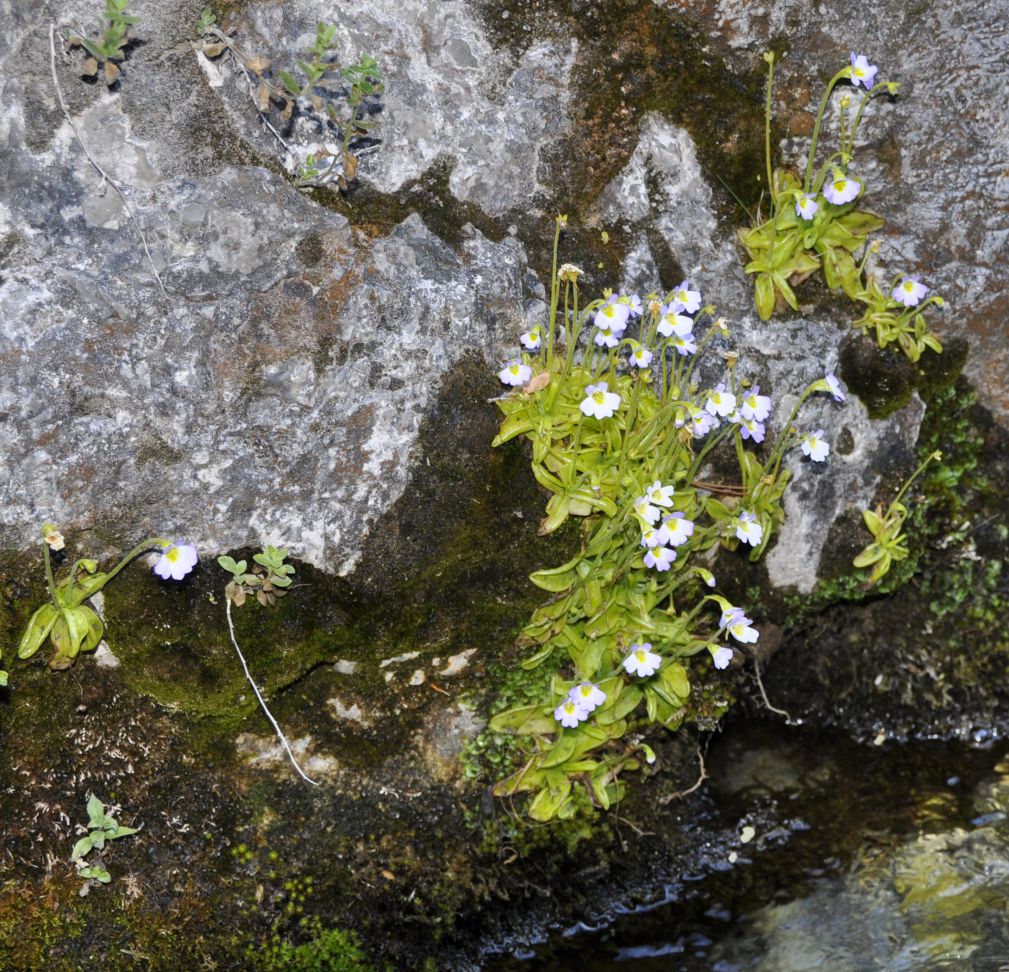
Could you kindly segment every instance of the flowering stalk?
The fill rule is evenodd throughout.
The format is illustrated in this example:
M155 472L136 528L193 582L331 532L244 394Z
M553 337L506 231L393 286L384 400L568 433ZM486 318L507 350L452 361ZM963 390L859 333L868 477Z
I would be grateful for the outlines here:
M813 130L803 185L805 192L810 192L812 169L822 120L833 89L840 80L851 76L851 67L845 67L836 73L829 82L820 105Z

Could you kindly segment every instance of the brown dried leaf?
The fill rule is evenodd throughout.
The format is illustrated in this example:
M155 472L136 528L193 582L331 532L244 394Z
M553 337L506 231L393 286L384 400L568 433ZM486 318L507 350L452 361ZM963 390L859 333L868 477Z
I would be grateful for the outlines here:
M202 45L202 53L209 58L215 58L221 55L228 46L222 42L216 42L204 41Z
M91 77L97 75L98 69L98 62L94 57L90 57L85 62L82 69L82 74Z
M354 180L356 176L357 168L358 164L356 159L350 152L342 152L342 158L343 168L346 179L348 183Z
M106 61L104 64L104 80L107 86L110 86L116 82L120 75L120 70L117 65L110 61Z
M259 56L250 56L244 62L247 69L258 76L268 69L271 64L271 60L267 58Z
M544 371L532 377L526 384L521 387L521 391L527 393L534 393L541 390L549 385L551 378L549 371Z
M267 112L269 109L271 93L269 87L266 83L261 81L257 94L256 102L258 110L263 113Z
M260 590L256 592L256 598L260 605L265 606L269 606L269 602L267 594Z
M281 118L285 122L289 121L292 116L295 102L287 97L285 100L285 106L281 114Z

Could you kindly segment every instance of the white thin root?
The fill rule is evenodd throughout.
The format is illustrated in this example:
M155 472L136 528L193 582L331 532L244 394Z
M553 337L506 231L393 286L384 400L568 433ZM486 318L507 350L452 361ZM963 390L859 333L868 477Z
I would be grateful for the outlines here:
M752 652L757 683L761 696L766 708L773 713L778 714L784 717L789 725L796 725L800 724L794 720L787 711L776 707L771 704L762 681L759 658L755 650Z
M294 755L288 741L276 720L268 708L264 699L254 681L236 639L231 613L231 600L226 597L226 614L231 642L237 653L246 676L262 708L274 729L289 757L292 764L301 777L311 784L318 786L318 782L311 779L302 769Z
M161 277L156 267L145 235L121 188L93 157L88 150L69 112L60 89L56 70L55 51L55 23L51 22L49 29L50 63L52 80L62 112L87 159L103 179L99 191L103 193L105 184L111 185L118 195L128 215L135 226L140 237L149 263L163 295L167 297L167 292Z

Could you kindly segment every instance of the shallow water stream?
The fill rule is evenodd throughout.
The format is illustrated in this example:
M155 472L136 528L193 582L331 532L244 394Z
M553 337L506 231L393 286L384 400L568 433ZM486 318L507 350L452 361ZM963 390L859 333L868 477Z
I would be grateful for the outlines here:
M610 914L589 916L573 928L558 930L550 941L487 960L490 971L551 970L662 972L807 972L930 972L938 969L1009 972L1009 745L1002 741L979 746L938 742L860 746L843 737L769 726L736 725L710 745L708 784L716 814L733 823L739 840L706 875L678 876L650 900L615 907Z

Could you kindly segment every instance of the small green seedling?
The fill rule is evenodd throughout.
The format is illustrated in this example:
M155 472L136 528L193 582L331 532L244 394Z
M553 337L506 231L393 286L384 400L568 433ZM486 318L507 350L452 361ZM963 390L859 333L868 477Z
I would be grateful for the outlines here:
M125 46L129 43L128 28L139 21L138 17L130 15L127 9L128 0L106 0L105 20L107 26L97 39L90 39L82 33L70 37L68 43L70 47L83 47L90 55L83 66L83 74L88 77L95 77L102 69L102 77L107 86L111 86L119 79L121 72L119 65L125 58Z
M251 572L247 571L248 564L244 559L238 562L226 555L218 558L219 565L233 575L225 590L225 596L237 607L241 607L249 594L255 594L257 601L264 606L273 605L278 597L284 596L292 582L290 575L295 572L295 568L284 562L289 553L287 549L266 545L262 552L254 555L255 564Z
M320 21L317 25L316 39L311 54L312 60L297 59L296 64L306 79L300 83L291 72L280 71L278 75L287 92L295 98L308 97L312 102L313 108L317 111L323 110L323 100L313 93L313 89L322 82L327 74L336 67L327 59L337 31L335 27Z
M107 885L111 880L111 875L103 865L101 853L104 849L107 842L137 833L139 828L124 827L119 824L116 819L108 814L104 805L98 797L92 794L88 799L87 806L89 820L86 828L80 824L80 830L86 829L87 833L76 842L69 858L77 867L79 876L88 880L93 880ZM97 859L87 865L84 860L94 849L99 852Z
M217 22L216 16L209 6L202 10L196 24L196 29L198 34L202 35L207 32L209 28L215 26Z
M875 512L867 509L862 511L863 521L875 540L854 558L853 565L857 568L873 568L866 582L868 586L873 586L886 575L892 564L907 559L906 535L901 532L909 511L900 501L912 483L920 476L931 461L941 459L941 451L935 451L920 465L904 484L885 512L880 503Z

